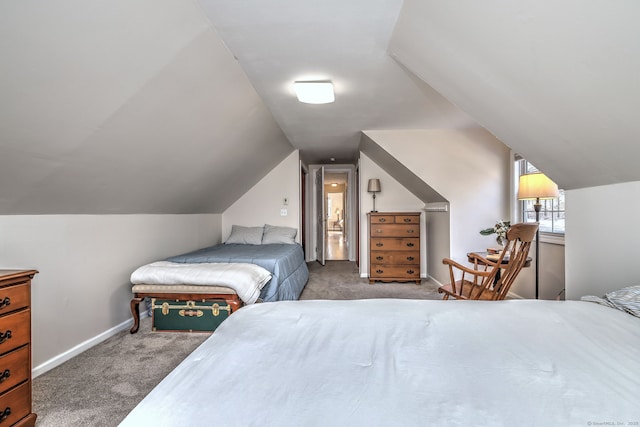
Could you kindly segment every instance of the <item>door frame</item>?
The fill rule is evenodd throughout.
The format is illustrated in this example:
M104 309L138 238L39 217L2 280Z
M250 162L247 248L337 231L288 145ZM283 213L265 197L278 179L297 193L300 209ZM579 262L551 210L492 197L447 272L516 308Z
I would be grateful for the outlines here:
M349 164L317 164L313 165L308 165L309 176L315 176L315 172L321 167L324 167L325 172L338 172L347 173L347 192L346 209L348 213L348 233L346 237L349 243L349 261L356 261L358 241L357 240L357 224L358 214L357 207L358 197L357 193L356 170L355 165ZM316 198L317 192L315 179L307 179L307 207L305 217L307 223L306 244L306 261L311 262L317 259L316 252L317 214Z

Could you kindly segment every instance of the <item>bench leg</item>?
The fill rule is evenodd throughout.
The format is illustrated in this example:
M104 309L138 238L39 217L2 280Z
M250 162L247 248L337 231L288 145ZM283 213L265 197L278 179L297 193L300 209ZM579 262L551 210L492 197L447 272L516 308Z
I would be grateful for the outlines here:
M139 328L140 319L139 308L140 303L143 299L144 298L135 297L131 300L130 304L131 312L133 317L134 323L131 329L130 328L130 333L133 334L137 332Z

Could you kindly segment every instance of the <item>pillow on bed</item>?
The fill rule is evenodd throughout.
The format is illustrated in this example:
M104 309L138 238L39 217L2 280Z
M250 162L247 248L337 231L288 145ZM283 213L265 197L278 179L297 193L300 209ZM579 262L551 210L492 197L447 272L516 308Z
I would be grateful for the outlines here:
M235 225L232 226L231 234L224 244L230 244L234 243L239 244L245 244L260 245L262 241L263 233L263 227L247 227Z
M289 227L279 226L272 226L265 223L264 229L264 233L262 237L262 244L275 244L279 243L294 244L295 242L295 238L297 233L297 229Z
M640 317L640 286L631 286L607 293L601 298L589 295L581 297L581 300L586 301L594 302L624 311L636 317Z

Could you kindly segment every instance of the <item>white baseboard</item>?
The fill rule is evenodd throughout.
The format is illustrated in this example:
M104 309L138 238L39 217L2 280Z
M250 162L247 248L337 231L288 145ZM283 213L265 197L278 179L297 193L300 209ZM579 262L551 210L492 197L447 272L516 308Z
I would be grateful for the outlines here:
M428 280L432 282L438 286L439 287L443 285L442 283L441 283L432 276L427 276Z
M92 347L102 342L124 330L130 329L133 324L133 319L129 319L88 340L83 342L63 353L48 360L32 369L32 378L35 378L51 370ZM140 319L148 317L148 312L145 310L141 310Z

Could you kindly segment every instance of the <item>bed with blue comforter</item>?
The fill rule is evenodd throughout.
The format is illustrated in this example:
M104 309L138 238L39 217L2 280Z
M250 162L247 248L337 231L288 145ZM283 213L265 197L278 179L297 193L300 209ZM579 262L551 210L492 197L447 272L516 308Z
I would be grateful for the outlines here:
M272 275L272 279L262 288L260 298L265 302L285 300L298 300L308 280L309 273L301 246L297 244L265 244L261 245L241 244L220 244L187 253L167 258L166 261L181 263L248 263L255 264L268 270Z

